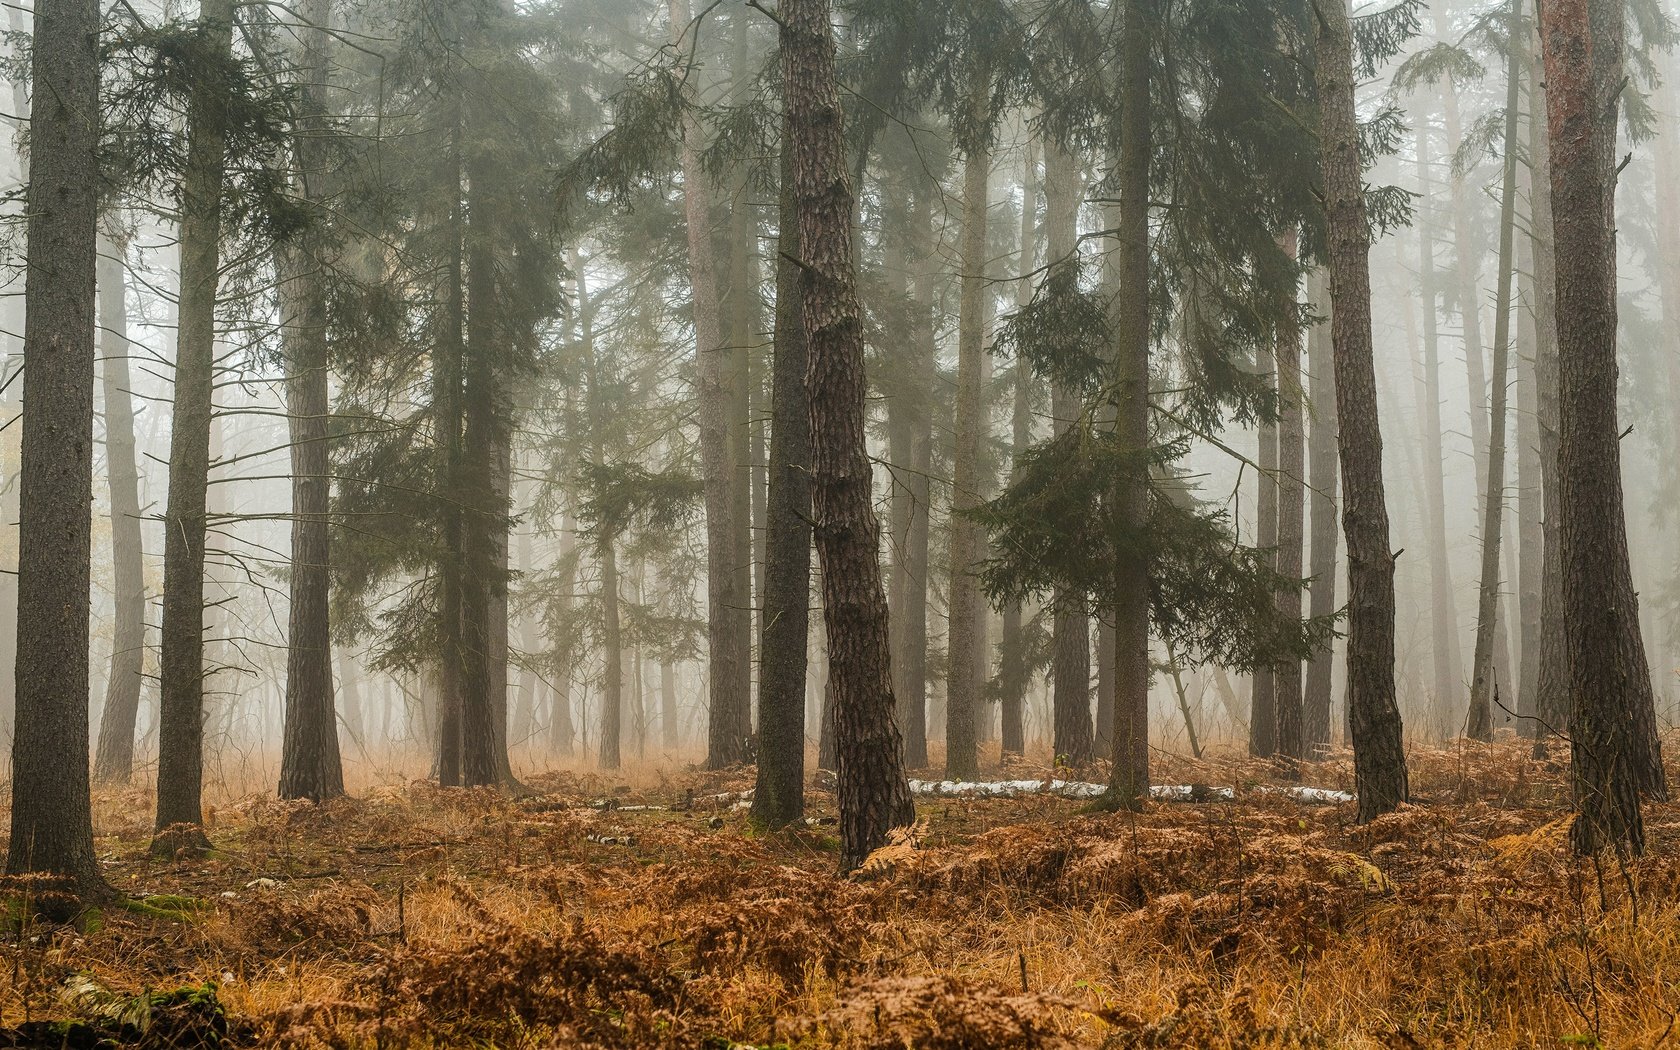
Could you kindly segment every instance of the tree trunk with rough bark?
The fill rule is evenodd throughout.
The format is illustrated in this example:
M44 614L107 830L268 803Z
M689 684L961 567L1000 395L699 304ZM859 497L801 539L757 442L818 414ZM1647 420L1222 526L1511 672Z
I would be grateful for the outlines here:
M320 801L345 793L334 696L330 631L330 508L328 316L320 236L306 236L300 246L282 251L282 335L285 353L287 412L292 472L292 522L287 663L279 797ZM304 199L317 200L323 195L328 159L323 156L328 30L332 0L310 0L304 9L301 111L294 147Z
M852 870L885 841L888 830L914 821L914 808L902 770L901 740L894 718L886 606L879 565L879 526L873 509L871 464L866 453L863 333L852 248L853 195L845 171L845 145L827 0L782 0L782 71L799 223L803 278L802 315L808 343L807 391L811 431L813 522L821 563L830 696L834 711L842 869Z
M1340 429L1339 454L1344 485L1343 526L1349 556L1348 699L1354 754L1358 820L1367 822L1407 801L1408 791L1401 721L1395 697L1394 668L1395 597L1394 563L1383 484L1382 441L1378 415L1370 305L1369 240L1357 119L1352 29L1345 4L1331 1L1318 9L1315 70L1320 108L1319 136L1324 200L1327 214L1334 371Z
M1601 111L1602 90L1620 81L1621 56L1600 53L1620 46L1620 34L1601 16L1592 0L1548 0L1541 10L1542 43L1548 91L1559 349L1559 483L1564 627L1569 663L1570 724L1577 817L1571 829L1572 843L1581 854L1612 846L1620 853L1639 854L1644 844L1640 799L1643 753L1636 708L1650 701L1650 685L1636 617L1627 617L1631 588L1621 484L1617 390L1613 172L1609 164L1619 105Z
M759 652L759 757L752 818L773 829L802 819L805 748L805 698L808 651L811 552L810 423L806 387L807 351L802 316L802 278L795 260L801 259L798 216L794 191L790 131L784 118L772 373L773 377L769 491L767 508L765 585ZM904 573L895 565L895 582Z
M1024 753L1024 706L1028 680L1022 603L1018 600L1009 602L1003 610L1000 649L1000 679L1001 753L1018 756ZM1016 306L1019 310L1031 302L1033 288L1031 277L1036 259L1038 188L1038 138L1030 134L1023 153L1022 205L1017 264ZM1034 382L1030 365L1023 356L1014 361L1011 419L1011 442L1013 458L1022 455L1031 443Z
M88 0L67 0L38 6L34 22L31 123L34 159L29 172L18 596L23 615L18 621L8 874L46 873L64 878L72 892L88 898L106 893L93 848L88 757L90 572L98 173L98 6Z
M164 517L165 548L158 775L154 852L170 856L181 849L207 846L202 830L203 726L205 662L204 631L205 545L215 347L215 310L220 268L221 208L225 170L226 104L214 82L200 82L188 103L187 158L182 187L180 242L180 289L167 505ZM232 0L208 0L201 7L202 46L219 57L230 54L235 11Z

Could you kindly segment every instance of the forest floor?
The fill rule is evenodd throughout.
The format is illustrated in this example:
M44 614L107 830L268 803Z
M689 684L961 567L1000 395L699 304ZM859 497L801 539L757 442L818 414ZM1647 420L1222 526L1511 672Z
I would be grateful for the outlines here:
M860 876L837 878L832 794L814 787L806 828L762 836L725 793L750 787L750 773L533 776L529 797L412 784L375 787L322 807L251 795L214 811L212 856L167 864L148 858L149 794L140 789L97 797L98 849L112 883L137 903L102 908L69 927L13 922L4 939L1 1045L345 1047L472 1046L981 1048L1144 1047L1653 1047L1680 1040L1680 806L1648 807L1649 854L1629 870L1574 861L1566 850L1566 766L1531 760L1523 743L1413 751L1414 804L1369 826L1354 826L1352 804L1313 805L1255 788L1285 782L1280 768L1242 758L1156 761L1157 782L1235 786L1234 801L1153 803L1143 815L1086 815L1077 800L924 798L915 838L883 851ZM1346 789L1352 770L1346 755L1307 768L1302 782ZM1011 766L1011 779L1047 772Z

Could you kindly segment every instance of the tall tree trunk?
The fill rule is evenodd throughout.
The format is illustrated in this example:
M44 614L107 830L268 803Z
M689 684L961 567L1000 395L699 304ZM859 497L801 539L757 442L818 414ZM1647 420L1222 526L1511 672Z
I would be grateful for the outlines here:
M891 399L889 412L902 421L907 468L896 481L903 495L904 520L894 565L895 586L902 580L901 614L890 622L897 716L904 742L905 766L918 769L928 766L926 667L929 581L933 387L937 369L937 339L934 307L936 246L932 225L935 203L942 191L935 179L926 176L917 183L909 206L905 265L913 270L906 387Z
M1096 751L1091 715L1091 618L1086 594L1059 591L1053 596L1052 717L1053 755L1075 768L1089 763ZM1077 239L1079 180L1075 158L1058 142L1045 141L1045 188L1047 255L1052 275L1060 276L1062 271L1078 268ZM1074 425L1082 409L1078 396L1060 383L1052 387L1052 422L1059 433Z
M696 336L698 413L707 525L707 558L709 683L707 768L722 768L742 761L751 728L747 718L751 667L740 658L750 643L740 635L749 600L738 593L737 532L735 525L735 469L731 460L729 367L719 312L717 267L712 244L710 192L701 156L701 127L696 113L687 108L683 122L681 155L693 317ZM672 43L679 51L693 46L689 0L667 0Z
M1613 170L1610 166L1619 106L1601 103L1620 83L1620 33L1608 24L1621 21L1620 6L1602 14L1590 0L1549 0L1542 8L1542 33L1551 138L1559 348L1559 465L1564 628L1569 660L1571 750L1578 815L1570 836L1579 853L1613 845L1619 852L1638 853L1644 848L1639 799L1643 776L1637 709L1650 703L1650 685L1636 616L1629 616L1632 595L1622 495L1616 396L1617 379Z
M1328 323L1314 323L1308 335L1308 368L1311 387L1311 413L1309 451L1311 574L1308 614L1315 618L1329 617L1336 612L1338 535L1336 518L1338 478L1336 400ZM1303 738L1308 756L1316 755L1332 742L1333 644L1328 643L1314 653L1307 667L1303 698ZM1309 300L1315 313L1328 317L1328 288L1324 271L1318 268L1309 279Z
M225 155L226 101L217 80L198 83L188 103L187 160L183 178L179 243L181 279L167 506L164 518L165 554L156 830L181 829L154 839L153 851L172 856L180 848L208 845L200 828L202 821L205 545L221 215ZM230 55L235 11L232 0L205 0L199 18L205 48L218 55Z
M1521 737L1539 738L1538 682L1541 647L1541 617L1544 546L1544 491L1539 412L1539 343L1540 293L1533 227L1537 221L1536 195L1538 160L1534 150L1534 126L1545 119L1535 77L1529 77L1526 127L1530 162L1521 169L1529 207L1528 234L1517 239L1517 269L1521 282L1517 345L1517 466L1518 470L1517 511L1519 567L1517 592L1520 628L1520 660L1515 708L1518 714L1517 731ZM1530 68L1533 58L1527 29L1516 40L1523 49L1523 63ZM1680 368L1680 355L1672 358Z
M603 685L597 764L604 769L619 769L622 761L623 681L623 653L617 544L618 536L603 527L596 536L594 553L600 575L600 598L603 622L602 633ZM606 467L608 456L606 441L609 407L605 404L598 357L594 340L594 303L590 301L585 262L575 247L569 255L576 288L580 346L583 355L586 405L594 446L590 451L597 466Z
M1495 326L1486 482L1483 495L1482 555L1477 628L1467 735L1478 740L1492 740L1493 698L1497 691L1494 662L1495 637L1501 585L1500 549L1504 511L1508 371L1517 160L1515 149L1505 149L1503 162ZM1516 143L1520 86L1517 50L1509 49L1507 60L1507 92L1504 142ZM1522 20L1522 0L1513 0L1510 22L1513 41Z
M987 420L981 403L985 365L986 275L989 198L989 150L974 144L965 160L963 188L963 226L960 251L961 297L958 330L958 360L949 560L946 749L946 776L954 780L969 780L978 774L977 722L980 715L983 676L976 673L977 653L984 646L979 637L984 610L977 574L984 547L983 528L966 515L982 501L981 454ZM972 74L969 102L973 119L982 120L990 100L990 76L983 71Z
M461 595L462 657L461 731L462 781L468 787L512 782L506 750L507 648L505 608L507 534L509 519L506 457L510 439L511 402L500 363L511 335L499 319L500 295L496 273L496 237L504 219L495 206L491 160L476 146L466 154L466 337L462 395L463 433L459 493L463 509ZM474 111L469 114L469 131L475 140L488 120Z
M675 750L680 744L680 734L679 715L676 691L676 669L672 661L666 660L660 664L660 690L661 734L662 746L668 751Z
M1288 622L1302 619L1302 590L1298 582L1303 576L1303 530L1305 465L1301 337L1295 282L1291 282L1284 322L1278 333L1276 356L1277 386L1280 400L1277 434L1277 545L1276 568L1285 582L1275 595L1279 616ZM1296 761L1307 756L1304 748L1301 661L1291 657L1274 668L1277 753ZM1292 267L1298 251L1298 233L1291 229L1278 240Z
M292 471L292 535L287 670L279 793L281 798L320 800L344 794L334 697L329 609L330 571L329 355L327 341L328 313L322 267L323 237L309 236L297 247L283 250L282 333L285 349L287 411ZM328 28L332 0L309 0L306 6L300 73L303 79L294 152L301 175L300 191L306 200L320 200L329 162L324 155Z
M1001 750L1004 755L1021 755L1024 751L1024 705L1028 679L1022 604L1019 600L1008 603L1003 612L1000 664ZM1038 176L1038 139L1029 135L1024 152L1022 186L1022 206L1017 269L1017 308L1024 308L1032 299L1032 274L1036 260ZM1011 432L1013 456L1020 457L1031 443L1033 384L1031 367L1022 355L1014 363Z
M29 177L25 297L24 382L18 592L21 609L17 633L16 704L8 874L43 872L65 877L71 891L88 897L105 893L93 848L88 761L90 571L98 176L98 6L85 0L38 7L33 40L31 134L35 154Z
M466 641L463 636L464 538L462 477L463 379L465 360L465 214L458 190L464 177L462 131L464 108L458 91L452 101L450 141L443 173L452 190L443 223L447 241L439 300L439 333L432 348L433 443L435 448L440 546L435 569L438 578L437 767L440 786L462 785Z
M822 568L824 613L828 629L829 689L835 713L842 868L850 871L885 841L888 830L914 820L914 809L902 770L901 740L894 718L886 611L878 558L878 523L872 505L872 472L865 445L863 334L851 243L853 196L844 168L845 148L827 0L782 0L782 68L803 261L803 317L808 346L807 391L811 431L813 519Z
M1427 474L1425 485L1429 525L1427 545L1431 586L1431 644L1434 673L1434 700L1437 705L1454 710L1462 683L1460 636L1446 523L1445 458L1441 412L1438 305L1439 289L1435 266L1435 244L1429 204L1431 192L1428 127L1420 121L1417 130L1417 151L1420 194L1419 243L1419 283L1423 298L1423 345L1421 410L1424 433L1423 467Z
M1537 757L1543 757L1549 732L1564 732L1569 715L1568 654L1564 636L1560 489L1558 475L1559 413L1558 395L1559 363L1555 241L1552 204L1551 145L1544 78L1536 77L1531 87L1537 119L1530 121L1529 145L1532 167L1530 237L1533 246L1536 293L1536 367L1537 415L1542 483L1542 558L1539 656L1537 662L1535 704L1539 729L1534 748Z
M803 284L796 260L802 259L792 163L792 131L784 114L772 374L773 378L769 491L766 526L766 569L759 655L759 757L752 819L772 828L797 822L803 815L805 696L808 651L811 552L810 436L809 406L806 395L807 349L801 314ZM902 548L895 565L894 583L904 576Z
M751 355L758 342L760 305L759 296L758 224L744 162L736 165L729 203L728 232L727 332L726 338L725 381L729 401L728 458L731 470L731 522L734 538L732 558L736 599L734 641L738 648L733 662L742 669L737 718L747 736L752 732L750 677L751 673L754 599L751 487L752 460L751 381ZM754 70L747 26L756 13L741 9L732 17L733 46L731 96L736 105L750 105L749 90Z
M110 494L114 629L105 700L100 720L93 777L101 782L125 784L131 779L137 717L144 677L146 593L144 573L133 400L130 375L125 288L126 237L105 240L98 262L101 371Z
M564 756L572 755L577 734L572 712L571 690L573 683L572 639L568 636L550 637L549 645L556 658L549 670L552 676L549 729L549 747L554 753ZM563 568L557 598L561 615L555 618L555 623L560 626L568 621L577 582L576 534L574 521L569 507L562 516L557 563Z
M1150 482L1146 451L1149 445L1150 254L1149 233L1149 171L1152 143L1150 105L1150 43L1159 11L1157 0L1127 0L1119 44L1120 78L1119 214L1115 274L1118 284L1113 410L1120 447L1130 454L1130 461L1115 482L1116 527L1119 532L1111 546L1117 553L1113 584L1116 649L1113 710L1114 722L1108 804L1132 810L1141 807L1149 788L1148 703L1151 674L1149 659L1150 618L1148 561L1123 536L1142 536L1149 516Z
M1256 518L1255 543L1267 568L1275 569L1277 564L1279 487L1278 482L1278 425L1273 422L1262 422L1258 428L1256 487ZM1259 757L1271 757L1277 753L1277 720L1276 671L1270 667L1260 667L1252 674L1251 689L1249 753ZM1275 345L1263 343L1257 354L1257 369L1273 391L1280 387Z
M1344 484L1343 525L1349 556L1348 697L1358 798L1357 817L1362 823L1394 809L1408 798L1401 720L1395 697L1394 666L1395 601L1394 563L1383 484L1382 441L1378 416L1370 306L1369 231L1366 217L1356 108L1352 27L1345 5L1337 0L1318 8L1315 73L1320 104L1319 142L1328 227L1334 373L1338 410L1341 472Z

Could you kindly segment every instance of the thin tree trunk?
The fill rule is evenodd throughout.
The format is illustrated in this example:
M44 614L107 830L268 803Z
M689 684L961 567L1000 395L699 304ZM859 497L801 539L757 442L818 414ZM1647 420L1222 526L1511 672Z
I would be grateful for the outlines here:
M729 202L728 231L727 335L724 379L728 400L728 459L731 482L731 508L734 630L729 634L737 648L732 663L740 669L735 720L743 736L742 749L744 758L746 738L752 736L751 683L754 598L751 486L752 448L750 357L758 338L760 306L759 299L758 226L745 163L737 164ZM733 49L731 95L737 105L750 105L749 88L754 71L747 26L756 13L741 9L732 18Z
M946 701L946 776L954 780L972 779L978 772L977 742L983 677L976 674L980 621L983 609L977 574L985 543L981 526L965 515L981 503L981 453L987 421L981 404L985 363L985 302L989 293L986 278L990 156L987 150L975 145L965 160L963 190L963 227L960 251L961 297L958 327L958 358L949 559L947 696ZM990 77L982 71L972 74L969 103L973 117L981 118L990 102Z
M107 893L93 850L88 763L90 568L97 233L99 174L96 160L99 69L97 51L100 15L97 5L83 0L41 5L34 18L31 133L35 157L29 174L25 303L25 358L18 591L21 615L17 632L16 705L8 874L43 872L65 877L72 893L94 897Z
M1256 518L1255 545L1261 552L1261 560L1268 569L1277 567L1279 487L1278 482L1278 425L1272 422L1262 422L1258 429L1256 485ZM1276 671L1270 667L1260 667L1253 672L1251 684L1249 753L1258 757L1271 757L1277 753L1277 722ZM1279 388L1275 345L1263 342L1257 354L1257 369L1274 392Z
M334 699L330 629L330 511L328 315L319 237L309 236L297 249L283 250L282 333L285 349L287 412L292 472L292 521L287 669L279 797L320 801L345 793ZM328 160L323 155L328 29L332 0L309 0L304 9L301 111L294 147L304 199L319 200Z
M1000 664L1001 749L1003 754L1020 756L1024 751L1024 705L1028 679L1022 604L1019 600L1008 603L1003 612ZM1036 261L1038 176L1038 139L1029 134L1023 162L1021 223L1018 249L1016 301L1018 309L1027 306L1032 297L1031 275ZM1014 385L1011 418L1012 455L1018 459L1031 444L1033 385L1032 371L1025 358L1019 356L1014 364Z
M180 243L181 280L167 507L164 518L165 553L156 831L178 830L154 838L153 851L166 855L206 845L202 825L205 541L215 346L215 307L219 279L221 214L227 113L217 84L207 81L196 88L188 104L187 159L182 188ZM231 54L234 12L233 0L205 0L199 20L206 46L218 54Z
M851 243L854 199L844 170L845 148L827 0L782 0L782 66L803 259L803 316L809 355L807 383L811 423L813 518L822 567L824 611L828 629L829 688L835 714L842 869L854 869L885 840L888 830L914 820L914 809L902 770L901 742L894 715L885 600L878 559L878 523L872 505L872 472L866 452L863 334Z
M1432 654L1434 670L1434 699L1437 705L1455 709L1462 682L1460 639L1445 512L1445 454L1442 425L1438 313L1439 283L1436 276L1434 235L1428 203L1432 192L1428 165L1429 145L1427 124L1420 122L1417 131L1417 150L1420 193L1419 246L1419 283L1423 298L1422 412L1429 528L1427 544L1432 596Z
M1054 758L1076 768L1088 764L1096 752L1091 715L1091 621L1086 594L1058 592L1053 597L1052 706L1052 742ZM1070 268L1077 269L1078 177L1075 158L1057 142L1045 142L1045 187L1047 254L1052 276ZM1077 395L1059 383L1052 386L1052 423L1060 433L1075 424L1082 408Z
M1329 327L1326 322L1314 324L1308 334L1308 368L1311 387L1311 412L1309 454L1311 573L1308 614L1314 618L1331 617L1337 609L1337 490L1338 484L1336 404ZM1332 742L1333 644L1328 643L1314 653L1307 667L1303 699L1303 737L1308 757L1317 755ZM1315 313L1328 316L1328 288L1324 271L1318 268L1309 279L1309 300Z
M681 153L692 307L696 337L698 413L707 526L707 560L709 680L707 768L723 768L743 760L750 727L746 719L751 668L739 658L749 642L739 637L748 600L737 591L734 467L730 455L731 400L728 385L727 351L720 321L717 269L711 238L711 201L701 155L701 129L697 115L689 108L684 115ZM678 51L692 47L689 0L668 0L671 38Z
M1302 614L1302 590L1298 582L1303 576L1303 533L1305 465L1301 337L1298 320L1296 286L1292 281L1284 323L1278 333L1276 359L1277 385L1280 400L1277 434L1277 546L1276 569L1285 582L1276 595L1278 614L1285 621L1300 621ZM1300 660L1291 658L1274 667L1277 752L1289 760L1306 758L1303 729L1302 668ZM1292 229L1279 238L1280 246L1293 265L1298 249L1298 234Z
M622 761L623 657L619 578L616 548L618 537L603 528L596 537L594 553L600 575L600 597L603 622L602 635L603 686L598 755L598 763L601 769L619 769ZM602 395L599 360L594 341L594 303L590 301L585 265L581 255L574 247L570 264L575 280L581 350L584 358L587 409L595 444L592 453L597 465L605 467L608 453L605 442L609 410Z
M1401 721L1395 697L1394 666L1395 599L1394 563L1383 484L1382 441L1378 417L1370 307L1369 246L1356 108L1352 28L1346 7L1338 0L1318 9L1315 72L1320 103L1319 141L1328 227L1333 350L1341 471L1345 489L1343 525L1349 555L1348 700L1354 752L1359 821L1368 821L1399 806L1408 796Z
M805 695L808 652L811 551L810 410L806 395L807 349L801 314L803 282L795 260L802 259L792 163L791 131L784 116L772 374L773 378L769 492L766 526L766 569L759 655L759 760L752 818L768 827L782 827L803 817ZM904 576L902 564L895 565L894 583Z
M1500 549L1504 507L1508 374L1517 151L1508 148L1504 153L1502 181L1495 330L1492 367L1492 385L1486 481L1483 496L1482 556L1476 640L1467 735L1478 740L1492 740L1493 700L1498 687L1494 679L1494 649L1501 583ZM1507 60L1507 91L1504 142L1516 143L1520 89L1518 54L1511 48ZM1522 0L1513 0L1510 20L1513 40L1522 17Z
M572 712L573 658L572 638L568 635L549 638L549 645L556 658L549 671L552 675L549 732L549 747L554 753L564 756L572 755L577 734ZM563 568L556 599L561 609L556 624L565 624L569 621L578 574L577 568L575 523L569 507L561 518L560 545L557 562Z
M1602 112L1602 92L1620 82L1620 34L1605 24L1621 17L1601 18L1589 0L1549 0L1542 8L1542 32L1551 138L1559 348L1559 468L1564 626L1570 669L1572 761L1578 815L1570 834L1576 850L1587 854L1607 845L1635 855L1644 848L1640 802L1643 748L1638 736L1637 707L1650 703L1650 685L1636 617L1628 617L1631 590L1622 495L1616 397L1617 378L1613 175L1609 165L1619 105Z
M1522 737L1539 738L1538 707L1544 545L1543 502L1544 496L1539 417L1539 333L1540 295L1533 229L1537 214L1535 205L1538 162L1533 149L1534 125L1543 121L1542 100L1533 76L1529 78L1526 120L1530 162L1521 169L1529 207L1528 223L1531 232L1517 239L1517 269L1521 282L1517 344L1517 463L1518 473L1517 512L1519 567L1517 594L1520 628L1520 661L1514 710L1518 713L1517 731ZM1526 66L1533 62L1526 31L1517 38ZM1680 370L1674 391L1680 394ZM1676 368L1680 369L1680 357L1675 357Z
M1149 516L1150 484L1146 452L1149 445L1150 257L1149 230L1149 170L1152 147L1150 104L1150 42L1159 10L1156 0L1127 0L1119 44L1120 80L1119 216L1115 270L1118 286L1113 408L1119 444L1132 458L1115 482L1116 530L1112 549L1117 553L1113 584L1116 651L1114 683L1112 765L1107 801L1116 808L1141 808L1149 789L1148 728L1150 607L1148 562L1122 537L1142 535Z
M105 699L100 721L93 777L101 782L126 784L132 776L135 731L144 676L146 593L144 572L125 290L126 237L105 240L98 264L101 370L109 480L114 614L113 641Z

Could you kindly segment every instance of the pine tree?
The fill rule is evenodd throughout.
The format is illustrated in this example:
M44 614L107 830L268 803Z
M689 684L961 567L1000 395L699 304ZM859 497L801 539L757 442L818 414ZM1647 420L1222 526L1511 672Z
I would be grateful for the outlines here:
M94 897L106 892L94 855L88 765L88 667L98 175L96 155L99 103L98 6L88 0L43 4L36 12L33 43L27 270L25 280L24 394L19 545L18 601L29 613L18 618L15 725L8 874L43 872L64 877L73 893Z
M783 0L782 71L800 236L804 326L808 342L807 394L810 405L814 531L821 560L830 680L838 755L842 869L853 869L885 841L887 830L913 821L914 810L902 771L901 738L894 720L886 608L878 560L878 524L872 508L870 467L865 451L863 345L851 240L852 190L844 168L843 123L835 72L834 45L827 0Z

